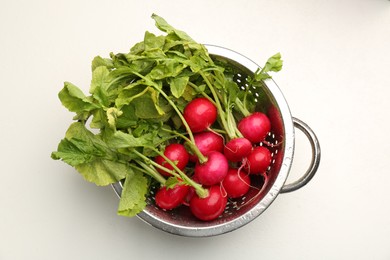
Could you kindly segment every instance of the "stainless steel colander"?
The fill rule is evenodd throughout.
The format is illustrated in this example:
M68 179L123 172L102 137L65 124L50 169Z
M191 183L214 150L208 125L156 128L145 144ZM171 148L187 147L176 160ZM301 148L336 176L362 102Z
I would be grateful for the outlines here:
M308 183L317 171L320 160L320 146L316 136L309 126L300 120L292 117L287 103L282 93L274 81L270 79L264 82L264 93L261 93L261 103L258 108L268 114L273 127L271 132L267 137L267 146L272 152L272 162L266 173L269 179L261 193L258 188L253 188L242 198L229 201L225 211L220 217L215 220L206 222L196 219L189 211L188 207L183 206L171 211L164 211L154 205L153 195L148 200L148 206L137 216L147 223L161 230L177 235L193 237L201 237L214 236L233 231L252 221L268 208L279 194L294 191ZM252 75L260 67L249 59L238 53L228 49L212 45L205 45L213 58L228 63L236 72L234 79L240 86L245 87L247 77ZM312 150L311 163L308 169L301 178L291 184L285 184L291 167L294 151L294 126L306 135L310 142ZM254 176L253 186L262 187L264 183L262 176ZM112 185L116 194L120 197L123 185L119 182Z

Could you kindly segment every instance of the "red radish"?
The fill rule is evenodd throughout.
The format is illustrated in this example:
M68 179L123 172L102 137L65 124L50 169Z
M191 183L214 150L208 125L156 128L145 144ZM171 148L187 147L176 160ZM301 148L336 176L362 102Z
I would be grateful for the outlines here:
M223 140L222 136L219 135L213 132L202 132L194 135L194 138L195 144L203 155L207 156L208 153L212 151L217 151L222 152L224 144L224 140ZM190 155L190 161L195 162L199 161L196 155Z
M229 198L236 198L241 197L246 194L249 190L251 181L250 182L250 178L248 174L242 170L231 168L229 170L227 175L222 182L222 184Z
M209 188L208 192L209 192L208 196L204 198L201 198L195 194L190 201L190 209L193 215L199 219L205 221L209 221L215 219L220 216L223 212L226 206L227 202L227 197L222 193L220 185L214 185Z
M182 184L179 184L172 188L168 188L164 186L158 190L155 196L155 201L157 206L163 209L170 210L177 207L183 203L189 191L190 187L186 185Z
M194 173L194 178L196 178L200 184L204 185L209 186L217 184L222 181L227 174L229 167L228 162L225 156L221 153L216 151L211 151L207 156L208 160L202 164L198 162L195 166Z
M262 146L257 146L259 147L255 147L247 157L247 159L244 166L245 166L246 171L250 173L251 174L259 174L264 173L267 169L271 162L271 153L267 148Z
M189 203L191 199L195 196L196 192L195 188L191 187L189 187L189 190L185 198L184 197L183 205L189 206Z
M215 105L210 101L206 98L197 98L188 103L185 108L183 112L183 116L190 128L193 133L202 132L214 123L217 118L217 109Z
M185 148L182 144L174 143L167 145L164 152L165 156L173 162L174 162L179 169L182 170L185 168L188 163L189 159L189 154ZM166 168L170 170L173 170L173 168L161 155L155 157L155 162ZM163 175L168 177L171 176L168 172L161 169L157 168L158 172L159 172Z
M242 161L242 159L246 157L251 151L252 149L252 145L250 141L248 139L244 138L234 138L227 143L224 148L224 154L227 159L232 162L237 162Z
M258 143L264 140L271 128L271 124L269 118L264 114L260 112L256 112L244 118L239 122L238 127L239 131L243 134L243 136L253 143Z

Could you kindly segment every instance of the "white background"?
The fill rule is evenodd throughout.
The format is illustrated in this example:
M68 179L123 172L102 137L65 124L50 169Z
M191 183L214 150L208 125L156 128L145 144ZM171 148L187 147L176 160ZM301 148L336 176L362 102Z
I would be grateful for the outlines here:
M0 158L1 162L0 215L0 260L37 259L204 259L390 259L390 171L389 167L390 135L390 0L289 0L139 1L20 0L10 1L1 0L0 17ZM95 55L107 56L111 52L127 52L132 45L142 39L145 31L157 32L150 16L154 11L174 26L187 32L197 41L224 46L244 54L260 64L276 52L281 52L285 61L283 70L274 77L288 101L292 114L309 124L316 133L321 143L322 159L319 171L309 184L296 192L279 195L276 200L264 213L251 223L231 233L211 238L187 238L170 235L149 226L136 218L129 219L116 215L118 200L110 187L99 188L86 182L72 168L61 162L50 160L50 154L57 146L73 116L62 107L56 95L67 80L88 91L91 76L90 63ZM304 136L297 131L295 158L289 181L296 179L304 172L310 161L310 148Z

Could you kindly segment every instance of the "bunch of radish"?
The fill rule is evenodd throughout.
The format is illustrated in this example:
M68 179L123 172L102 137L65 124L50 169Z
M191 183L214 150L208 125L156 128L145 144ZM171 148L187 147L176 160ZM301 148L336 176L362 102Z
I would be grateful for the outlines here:
M188 206L193 215L200 220L207 221L218 218L224 211L229 199L235 199L244 196L249 190L252 185L250 175L262 175L266 181L266 173L272 159L270 150L265 146L260 144L264 141L271 129L270 119L264 113L256 112L242 118L237 124L233 124L234 133L229 135L213 129L214 124L221 124L221 114L226 116L226 111L217 106L215 100L204 97L194 99L187 104L182 115L191 138L184 137L182 142L171 143L165 147L164 153L154 158L155 162L161 166L158 171L166 177L178 176L178 179L183 178L190 179L199 186L193 187L183 183L178 183L172 187L163 186L155 193L155 201L157 206L165 210L171 210L182 205ZM189 164L193 170L188 173L184 173Z
M196 42L188 34L169 25L163 18L153 13L156 27L166 34L158 36L149 32L145 32L143 41L136 43L128 53L110 53L109 59L97 55L92 62L92 79L88 96L81 89L67 81L58 96L64 106L70 111L75 113L74 119L57 148L50 156L55 160L61 160L73 167L88 181L103 186L121 182L122 188L117 214L132 217L143 211L149 202L150 196L155 196L155 204L163 210L172 210L183 205L188 207L195 217L205 221L212 220L221 215L229 201L242 197L250 190L257 189L259 195L267 185L271 159L270 146L266 139L271 130L270 117L274 128L272 135L281 136L278 132L280 120L274 118L275 110L270 107L268 95L264 87L264 80L271 78L268 72L278 72L282 67L281 55L277 53L269 58L263 67L251 73L221 57L210 55L206 46ZM257 184L252 180L263 179L263 184Z

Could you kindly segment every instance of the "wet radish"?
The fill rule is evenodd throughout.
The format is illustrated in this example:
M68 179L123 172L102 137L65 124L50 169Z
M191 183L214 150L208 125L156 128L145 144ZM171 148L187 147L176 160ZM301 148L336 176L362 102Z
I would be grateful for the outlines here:
M232 162L237 162L242 161L242 159L246 157L251 151L252 149L252 145L250 141L248 139L244 138L236 138L231 140L225 145L224 150L224 154L227 159Z
M174 143L167 145L164 151L164 155L173 162L174 162L179 169L182 170L185 168L189 160L189 154L185 148L182 144ZM173 166L168 163L161 155L155 157L155 162L169 170L173 170ZM171 176L172 175L168 172L161 169L157 168L158 171L163 175L167 177Z
M228 197L231 198L236 198L241 197L246 194L249 190L251 181L249 175L245 171L233 168L229 169L228 173L222 182L222 185L226 192Z
M163 209L170 210L177 207L183 203L188 193L189 193L190 187L186 185L182 184L179 184L172 188L168 188L164 186L158 190L155 196L155 201L157 206Z
M224 146L224 142L222 137L219 135L213 132L202 132L194 135L194 137L195 143L201 153L206 156L209 152L213 151L217 151L222 152ZM190 161L194 162L198 162L198 157L195 155L190 155Z
M223 212L226 206L227 202L227 198L221 189L220 185L214 185L209 188L208 192L209 192L208 196L204 198L201 198L195 194L190 201L190 209L193 215L197 218L204 221L209 221L218 218Z
M196 178L198 182L204 185L209 186L217 184L221 182L227 174L229 167L228 162L225 156L221 153L216 151L211 151L207 156L208 160L204 163L199 163L199 162L195 165L194 174L194 178Z
M183 116L188 125L193 133L201 132L205 130L213 124L217 118L217 109L213 103L206 98L200 98L193 99L190 103L188 103L183 112Z
M271 163L272 158L271 157L271 153L266 147L262 146L257 146L259 147L255 147L247 157L244 166L247 172L251 174L260 174L265 172Z
M260 112L256 112L244 118L239 122L238 127L239 131L241 132L243 136L253 143L258 143L264 140L268 133L271 129L271 124L269 118L264 114Z

